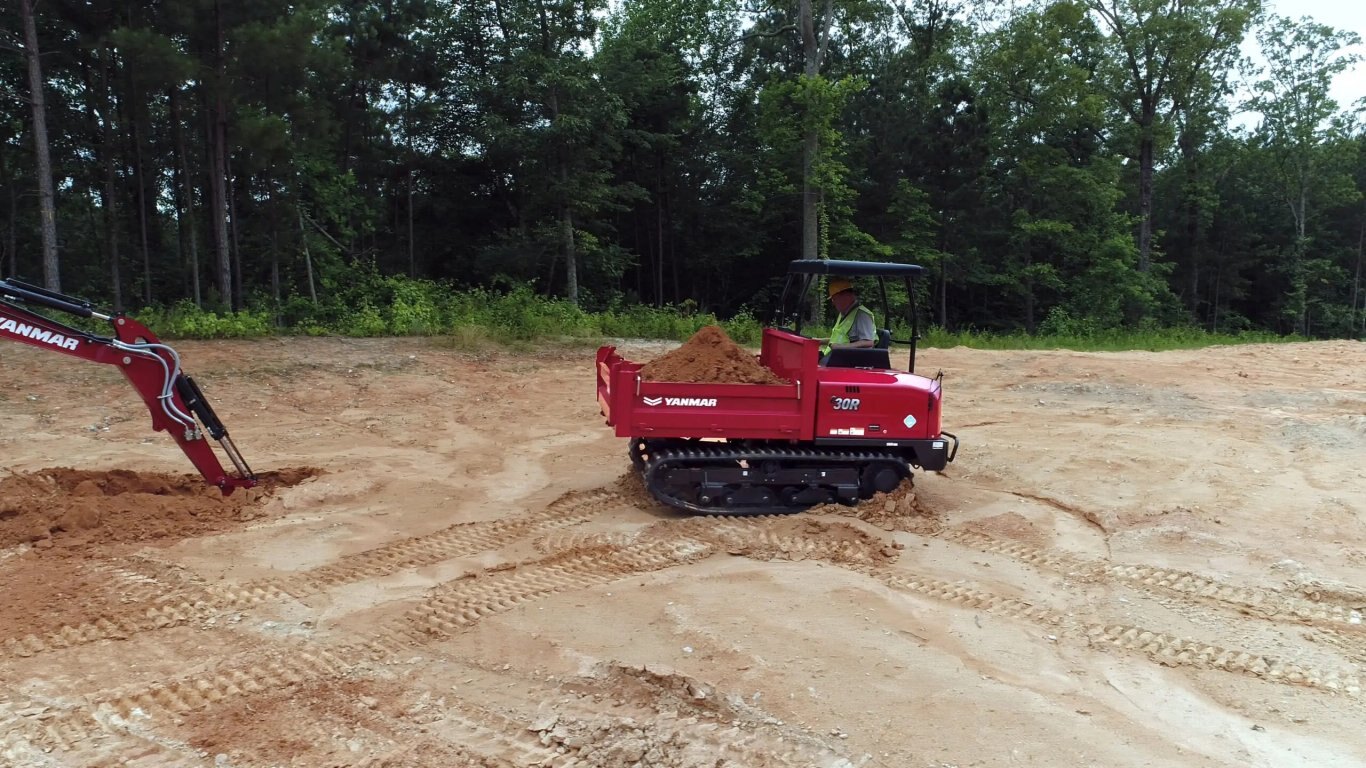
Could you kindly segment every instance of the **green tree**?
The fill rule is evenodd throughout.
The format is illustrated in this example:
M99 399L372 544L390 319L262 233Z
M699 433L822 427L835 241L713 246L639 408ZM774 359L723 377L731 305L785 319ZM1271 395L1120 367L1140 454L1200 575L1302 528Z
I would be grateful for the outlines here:
M1260 9L1260 0L1081 0L1100 22L1108 48L1107 65L1099 73L1113 104L1135 129L1133 156L1138 162L1139 271L1148 271L1153 258L1153 179L1162 141L1171 133L1168 121L1175 112L1192 108L1199 102L1195 95L1208 86L1209 79L1221 77L1219 70L1232 65L1231 51L1235 51Z
M1339 113L1338 105L1329 93L1333 77L1356 63L1360 57L1342 50L1360 43L1360 36L1303 19L1298 21L1276 16L1258 31L1258 39L1268 64L1265 77L1256 83L1248 107L1262 115L1255 136L1272 162L1276 195L1288 210L1293 221L1294 239L1282 268L1288 282L1284 311L1296 333L1308 332L1312 285L1324 283L1330 265L1311 255L1310 222L1314 204L1331 205L1340 201L1355 201L1360 194L1348 170L1354 166L1355 143L1349 141L1350 117Z
M48 290L61 291L60 267L57 245L56 210L50 149L47 127L47 114L45 88L35 14L37 0L18 0L20 18L23 30L22 48L28 67L28 98L32 112L33 139L40 212L43 255L42 260L44 284Z

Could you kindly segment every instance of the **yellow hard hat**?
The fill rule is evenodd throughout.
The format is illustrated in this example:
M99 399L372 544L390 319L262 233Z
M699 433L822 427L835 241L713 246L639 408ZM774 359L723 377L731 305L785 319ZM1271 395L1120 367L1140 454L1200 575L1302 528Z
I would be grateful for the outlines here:
M853 285L846 279L837 277L830 280L828 284L828 295L831 299L836 295L842 292L853 289Z

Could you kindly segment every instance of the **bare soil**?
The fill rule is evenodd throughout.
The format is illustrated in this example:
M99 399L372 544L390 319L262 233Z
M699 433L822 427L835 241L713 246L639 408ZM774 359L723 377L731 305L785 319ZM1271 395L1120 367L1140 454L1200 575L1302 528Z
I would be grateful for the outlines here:
M644 364L641 369L641 376L647 381L686 383L718 383L783 384L788 382L759 363L754 354L740 347L717 325L702 327L684 344Z
M167 435L151 432L146 411L116 371L20 346L0 352L0 766L842 766L1210 766L1366 766L1366 672L1366 343L1332 342L1155 353L921 351L922 373L945 372L945 426L964 441L957 462L856 507L827 506L796 516L738 519L684 517L653 503L630 471L624 443L603 426L593 395L591 348L471 355L428 340L281 339L175 345L268 487L223 498L184 474L192 468ZM621 342L628 358L652 361L676 345Z

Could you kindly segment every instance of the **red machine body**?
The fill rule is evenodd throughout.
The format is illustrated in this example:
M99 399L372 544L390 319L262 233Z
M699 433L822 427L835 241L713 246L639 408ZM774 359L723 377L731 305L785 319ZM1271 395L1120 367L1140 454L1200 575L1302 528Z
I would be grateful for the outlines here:
M618 436L630 438L630 456L652 494L662 502L685 511L707 514L768 514L793 512L831 501L849 503L894 489L915 467L941 471L956 455L958 438L941 430L942 380L884 368L828 367L820 364L820 342L783 329L765 329L758 361L791 383L777 385L655 382L642 378L641 364L623 358L613 346L601 347L597 354L597 395L602 415Z
M224 495L257 485L257 479L235 448L227 432L193 380L181 371L178 354L141 323L120 314L101 314L79 300L13 280L0 280L0 338L80 359L117 367L139 394L151 415L153 430L168 432L208 483L221 489ZM114 336L103 337L70 327L20 306L20 302L34 304L80 316L110 321ZM205 434L218 441L237 469L237 475L226 472Z
M676 438L739 440L773 440L828 444L868 444L902 449L909 442L941 439L941 380L893 370L820 367L820 341L772 327L764 331L759 362L792 384L781 385L651 382L640 377L641 364L624 359L612 346L598 350L598 399L603 415L619 437Z

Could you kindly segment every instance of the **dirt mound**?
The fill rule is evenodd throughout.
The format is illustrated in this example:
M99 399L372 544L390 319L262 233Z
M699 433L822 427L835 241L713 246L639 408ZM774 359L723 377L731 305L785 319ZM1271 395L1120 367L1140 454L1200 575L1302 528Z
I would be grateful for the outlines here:
M888 493L877 493L871 498L852 506L834 503L818 505L808 511L814 514L829 514L855 517L885 530L896 530L924 534L936 533L943 528L943 521L940 515L923 504L917 499L912 479L905 479L899 487Z
M709 383L786 384L786 380L779 377L731 340L722 328L713 325L703 327L680 347L642 366L641 375L644 380L660 382Z
M727 553L759 560L817 560L847 564L888 563L898 559L900 545L882 539L842 522L829 522L805 516L795 516L766 521L757 530L741 520L734 527L723 522L709 521L716 529L712 531L701 531L699 538L716 540Z
M170 538L179 539L211 533L255 518L261 501L278 488L291 486L322 473L316 468L288 469L259 475L261 482L257 488L237 491L227 498L196 475L176 475L115 470L103 472L56 468L28 474L18 474L0 479L0 548L30 543L41 548L56 545L73 548L93 541L127 543Z
M631 469L619 476L611 487L622 496L627 504L640 509L652 509L662 505L649 492L641 475L638 471Z

